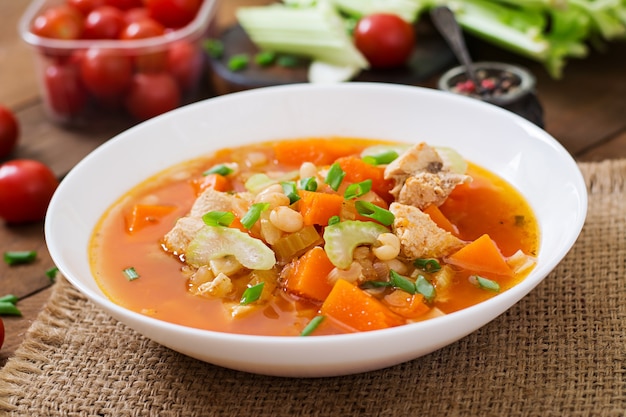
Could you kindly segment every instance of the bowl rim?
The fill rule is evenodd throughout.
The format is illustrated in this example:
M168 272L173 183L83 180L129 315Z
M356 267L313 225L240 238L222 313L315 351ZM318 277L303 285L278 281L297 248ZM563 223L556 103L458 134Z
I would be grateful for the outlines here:
M71 40L47 38L36 35L30 31L30 25L39 13L49 4L60 3L54 0L33 0L28 7L18 22L18 30L23 40L31 46L59 51L67 51L87 49L111 49L133 53L146 49L147 50L164 47L162 45L195 37L200 37L208 27L217 6L218 0L204 0L194 19L186 25L161 36L141 39L126 40L112 39L79 39Z

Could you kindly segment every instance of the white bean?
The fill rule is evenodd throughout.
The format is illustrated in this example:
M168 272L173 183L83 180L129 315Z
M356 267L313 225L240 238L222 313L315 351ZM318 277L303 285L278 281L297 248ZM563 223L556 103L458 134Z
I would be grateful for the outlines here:
M295 232L299 230L303 227L303 220L302 215L298 212L288 207L284 206L280 206L273 209L270 214L270 221L274 226L283 231L289 233Z
M304 178L316 177L317 173L317 168L314 163L309 162L305 162L301 164L299 172L301 178L306 179Z
M381 260L386 261L396 258L399 254L400 250L400 242L397 236L391 233L383 233L378 236L377 240L380 244L380 246L372 248L372 251L377 258Z

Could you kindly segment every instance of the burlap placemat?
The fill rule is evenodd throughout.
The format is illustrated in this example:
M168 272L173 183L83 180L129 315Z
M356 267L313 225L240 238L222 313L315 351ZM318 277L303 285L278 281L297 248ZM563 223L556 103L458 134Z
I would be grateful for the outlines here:
M388 369L344 377L313 379L296 379L259 376L224 369L183 356L150 341L102 313L63 280L59 280L46 307L33 324L21 346L0 373L0 414L13 416L353 416L626 416L626 160L579 164L590 190L588 219L578 242L557 269L532 293L499 318L460 341L427 356Z

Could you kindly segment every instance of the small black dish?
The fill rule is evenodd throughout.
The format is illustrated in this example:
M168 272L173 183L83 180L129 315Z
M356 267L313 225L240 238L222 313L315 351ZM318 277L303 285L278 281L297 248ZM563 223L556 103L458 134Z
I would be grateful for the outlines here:
M464 66L458 66L449 70L440 77L437 87L442 90L475 98L498 106L513 112L525 118L544 129L543 109L535 93L535 77L527 70L519 66L497 62L475 62L474 67L478 79L481 85L475 86L468 76Z

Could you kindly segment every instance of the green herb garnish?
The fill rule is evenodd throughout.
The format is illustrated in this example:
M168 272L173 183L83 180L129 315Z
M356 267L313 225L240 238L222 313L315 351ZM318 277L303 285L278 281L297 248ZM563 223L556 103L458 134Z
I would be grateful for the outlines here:
M137 272L134 267L130 267L128 268L127 268L122 271L128 281L133 281L139 278L140 276Z
M316 180L315 177L307 177L309 178L304 178L300 180L300 185L301 189L308 191L316 191L318 185Z
M477 287L486 290L496 292L500 292L500 285L496 281L489 279L476 275L471 275L469 278L470 283L471 283Z
M264 285L264 281L260 283L255 285L247 288L243 293L240 301L240 305L247 305L258 300L262 293Z
M417 292L415 283L392 270L390 270L390 282L392 286L400 289L410 294L415 294Z
M313 318L302 331L300 335L303 336L308 336L312 334L323 321L326 317L320 315Z
M334 225L340 223L341 220L339 216L338 215L334 215L329 218L328 223L329 226Z
M357 183L350 184L346 189L344 193L344 199L353 199L362 196L370 191L372 187L372 179L368 179L361 182Z
M362 158L364 162L368 163L368 164L377 166L378 165L383 165L388 164L395 160L399 156L397 152L393 150L389 150L382 153L375 155L369 155Z
M218 164L203 172L202 175L205 176L212 174L218 174L223 176L227 176L233 172L233 169L224 164Z
M59 270L58 267L54 266L45 271L45 274L51 282L54 282L56 279L57 274Z
M241 220L241 224L248 230L252 228L254 224L258 221L262 212L266 210L270 207L270 203L256 203L251 205L251 206L244 216L243 216Z
M8 265L12 265L30 263L36 259L37 255L37 251L8 251L4 253L4 260Z
M414 266L424 271L429 273L433 273L437 272L441 270L441 266L439 262L435 259L416 259L413 263Z
M333 163L330 168L327 174L325 181L334 191L337 191L343 180L346 174L338 163Z
M218 211L213 211L205 213L202 217L202 219L205 224L209 226L218 226L227 227L231 225L235 218L235 216L232 212Z
M297 188L295 181L284 181L280 183L282 187L284 193L289 199L291 204L295 203L296 201L300 200L300 197L298 193Z
M382 224L386 226L390 225L394 222L395 218L394 214L389 211L378 206L372 203L365 201L360 200L355 202L355 206L359 214L377 221Z

